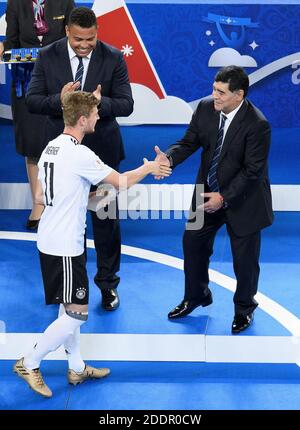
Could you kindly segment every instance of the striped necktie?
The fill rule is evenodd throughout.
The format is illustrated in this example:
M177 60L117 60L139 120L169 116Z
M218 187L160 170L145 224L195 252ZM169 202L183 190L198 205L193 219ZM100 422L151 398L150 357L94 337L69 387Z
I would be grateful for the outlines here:
M82 81L84 70L83 61L82 57L78 56L75 56L78 58L79 62L76 72L75 77L75 82L79 81L80 83L80 85L77 90L79 91L82 90Z
M219 130L218 130L216 146L210 168L208 174L208 179L207 181L211 191L213 192L217 192L219 191L219 187L217 179L217 168L222 148L223 143L224 129L225 122L227 118L225 115L221 114L221 124Z

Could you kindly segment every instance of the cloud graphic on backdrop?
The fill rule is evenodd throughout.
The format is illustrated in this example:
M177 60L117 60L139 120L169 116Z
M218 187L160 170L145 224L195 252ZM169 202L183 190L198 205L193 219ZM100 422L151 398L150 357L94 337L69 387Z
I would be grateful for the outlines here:
M259 82L277 72L296 63L300 63L300 52L295 53L278 59L249 74L250 87L251 86ZM192 109L195 110L198 104L201 99L196 99L189 103Z
M234 65L244 67L257 67L257 63L253 57L246 55L242 55L234 49L230 48L221 48L212 53L208 63L208 67L222 67L234 64Z
M127 124L131 123L138 124L186 124L190 122L193 111L189 104L188 104L183 100L177 97L171 96L167 96L163 99L160 99L151 89L139 84L132 84L131 83L134 101L134 111L129 118L118 118L119 124Z

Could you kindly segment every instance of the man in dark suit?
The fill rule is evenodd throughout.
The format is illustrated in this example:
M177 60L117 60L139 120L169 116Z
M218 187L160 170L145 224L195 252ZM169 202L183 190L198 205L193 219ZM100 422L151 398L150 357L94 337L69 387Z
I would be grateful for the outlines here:
M273 218L271 194L268 173L268 156L270 144L270 127L265 117L246 97L249 85L249 78L242 68L235 66L229 66L220 70L215 77L212 96L201 99L183 139L168 148L164 155L156 146L157 160L167 162L174 168L198 149L202 148L201 161L192 202L192 213L183 237L185 283L185 295L183 301L167 315L171 319L183 317L199 306L209 306L212 302L212 295L208 286L209 282L208 270L210 257L213 252L213 244L217 230L225 223L230 238L234 268L237 284L234 300L235 313L232 325L232 333L238 333L247 328L252 323L254 311L258 304L254 298L258 288L261 230L272 224ZM204 204L197 207L199 189L198 184L204 186ZM200 210L204 211L204 221L200 229L196 222Z
M62 108L61 98L65 93L79 89L93 93L99 97L101 84L101 106L99 110L100 119L96 126L94 134L85 137L83 143L95 152L101 159L105 163L114 169L118 170L120 162L124 157L124 150L119 127L115 117L131 115L133 108L133 100L125 61L121 52L113 47L97 40L97 23L95 14L91 9L83 7L73 9L66 29L67 37L41 50L35 67L26 98L29 109L33 112L47 115L47 141L51 140L57 137L63 130ZM94 279L102 294L102 306L107 310L115 310L119 305L119 299L116 289L120 280L119 276L121 241L117 207L116 210L116 219L99 219L96 213L92 211L92 220L98 271Z

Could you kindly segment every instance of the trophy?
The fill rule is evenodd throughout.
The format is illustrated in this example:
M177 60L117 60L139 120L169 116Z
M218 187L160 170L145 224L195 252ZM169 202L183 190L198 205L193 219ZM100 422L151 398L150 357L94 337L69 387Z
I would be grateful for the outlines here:
M17 49L12 49L4 52L2 58L2 63L14 64L23 63L31 63L35 61L36 61L38 54L39 48L21 48Z

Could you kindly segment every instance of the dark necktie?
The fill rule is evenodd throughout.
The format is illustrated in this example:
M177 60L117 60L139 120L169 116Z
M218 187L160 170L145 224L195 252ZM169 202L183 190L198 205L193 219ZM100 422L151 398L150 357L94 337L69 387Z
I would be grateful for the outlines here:
M208 174L208 179L207 181L211 191L214 192L218 192L219 190L218 182L216 172L217 174L217 168L222 148L225 122L227 118L225 115L221 114L221 124L219 130L218 130L216 146L210 168Z
M79 91L82 90L82 81L84 70L83 61L82 57L77 56L79 63L76 71L75 78L75 82L80 82L80 85L77 90Z

